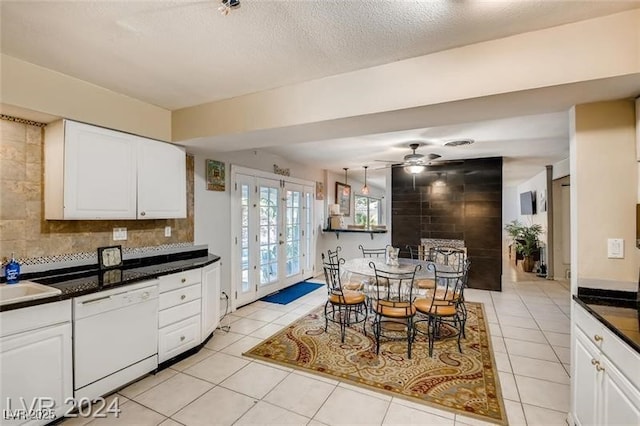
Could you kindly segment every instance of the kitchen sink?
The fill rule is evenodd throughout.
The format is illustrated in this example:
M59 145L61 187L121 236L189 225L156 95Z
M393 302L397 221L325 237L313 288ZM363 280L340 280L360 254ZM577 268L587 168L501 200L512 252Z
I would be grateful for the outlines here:
M60 290L53 287L28 281L22 281L16 284L0 284L0 305L4 305L14 303L49 297L61 294Z

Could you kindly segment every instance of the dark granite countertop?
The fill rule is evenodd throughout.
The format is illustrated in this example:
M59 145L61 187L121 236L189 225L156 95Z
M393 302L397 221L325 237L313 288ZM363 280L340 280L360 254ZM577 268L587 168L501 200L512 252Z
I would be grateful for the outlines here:
M573 299L589 312L610 330L624 341L637 352L640 353L640 319L639 317L640 307L636 298L630 297L618 298L620 297L611 297L611 292L599 292L596 295L589 291L581 292L579 288L578 295L574 295Z
M146 280L154 279L160 276L200 268L219 261L220 257L209 253L205 250L194 251L125 260L123 268L100 271L97 266L60 270L35 274L25 274L22 279L44 284L60 289L62 293L52 297L26 301L0 306L0 312L68 299L105 290L123 286Z

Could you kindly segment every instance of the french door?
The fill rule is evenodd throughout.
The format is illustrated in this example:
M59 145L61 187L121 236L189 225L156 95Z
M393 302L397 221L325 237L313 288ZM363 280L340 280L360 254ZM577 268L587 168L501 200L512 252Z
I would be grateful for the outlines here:
M234 261L234 272L233 277L236 289L236 306L244 305L311 276L313 271L312 253L314 245L312 223L313 219L312 188L301 184L277 179L247 175L238 173L235 177L232 217L240 218L233 225Z

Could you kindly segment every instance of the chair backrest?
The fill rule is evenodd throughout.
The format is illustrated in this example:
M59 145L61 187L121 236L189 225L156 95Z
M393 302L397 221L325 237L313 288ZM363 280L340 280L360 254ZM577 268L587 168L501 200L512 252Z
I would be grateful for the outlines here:
M423 260L427 260L427 254L425 251L425 247L421 245L414 246L412 245L406 245L406 249L409 253L411 259Z
M439 269L439 265L435 263L430 263L427 267L429 271L433 271L436 284L435 290L430 292L432 300L432 306L448 306L455 305L463 300L462 295L464 283L464 274L456 271L452 272L448 270Z
M327 286L328 294L335 294L342 295L342 288L340 274L340 264L345 262L343 258L335 262L331 262L331 260L327 261L324 253L321 253L325 278Z
M386 248L388 245L383 248L364 248L361 244L358 246L362 253L362 256L366 258L367 257L380 257L384 258L386 254Z
M408 272L392 272L377 268L374 262L370 262L369 265L375 272L375 281L374 290L375 296L378 301L382 301L391 306L400 306L404 307L412 304L414 300L413 291L415 276L417 271L421 270L421 265L416 265L412 271Z
M341 246L337 246L335 251L328 250L328 262L331 263L338 263L340 258L339 259L339 254L342 250ZM323 260L324 262L324 257Z
M450 247L432 247L429 251L429 260L437 264L447 266L451 271L460 273L463 272L466 258L466 254L464 250Z

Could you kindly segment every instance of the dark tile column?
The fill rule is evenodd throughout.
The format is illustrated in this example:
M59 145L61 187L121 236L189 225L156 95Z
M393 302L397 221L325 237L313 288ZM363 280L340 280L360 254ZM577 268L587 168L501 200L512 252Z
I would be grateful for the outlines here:
M466 160L458 163L432 167L416 177L414 188L412 176L399 167L392 170L392 246L403 248L407 245L418 245L421 238L460 239L465 241L471 264L469 287L496 290L501 290L502 254L502 157L482 159Z

